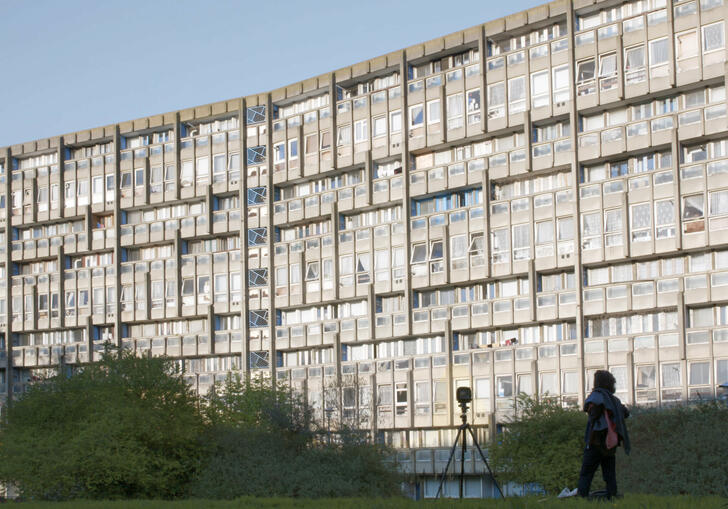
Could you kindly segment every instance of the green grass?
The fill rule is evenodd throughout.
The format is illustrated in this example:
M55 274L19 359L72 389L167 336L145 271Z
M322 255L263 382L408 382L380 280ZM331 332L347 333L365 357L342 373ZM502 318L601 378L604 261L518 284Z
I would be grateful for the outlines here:
M417 502L402 498L382 499L320 499L262 498L243 498L230 501L197 500L175 501L155 501L143 500L121 501L80 501L53 503L55 502L26 502L19 505L19 509L192 509L200 508L219 509L398 509L446 508L453 507L467 509L548 509L552 508L567 509L584 509L596 507L630 509L728 509L728 499L716 497L663 497L647 495L629 495L617 501L596 503L573 499L561 500L551 497L514 498L505 500L468 500L461 502L457 500L422 501Z

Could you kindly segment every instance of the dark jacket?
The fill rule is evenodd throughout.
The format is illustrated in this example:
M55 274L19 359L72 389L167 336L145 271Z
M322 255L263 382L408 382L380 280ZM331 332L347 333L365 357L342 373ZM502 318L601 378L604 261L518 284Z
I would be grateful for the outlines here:
M594 432L602 432L607 430L607 422L604 414L604 410L609 411L610 418L615 423L620 445L623 445L626 454L630 453L631 447L626 425L625 420L629 415L629 411L614 394L603 388L596 388L591 393L584 403L584 411L589 413L589 417L585 434L585 441L588 449L592 442L592 436Z

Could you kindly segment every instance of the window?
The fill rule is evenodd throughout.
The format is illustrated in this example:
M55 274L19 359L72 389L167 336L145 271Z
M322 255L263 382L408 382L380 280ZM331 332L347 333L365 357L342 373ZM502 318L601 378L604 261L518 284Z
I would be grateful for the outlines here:
M480 122L481 98L480 89L474 89L467 92L467 103L468 125L476 124Z
M396 415L406 415L407 413L408 391L406 382L395 383L395 401Z
M503 228L501 229L493 230L491 233L493 263L504 263L508 262L510 257L509 234L508 228Z
M651 240L651 203L642 203L631 206L631 242L641 242Z
M723 384L728 383L728 359L720 359L716 361L716 370L715 375L717 384Z
M582 83L594 79L595 75L595 63L594 59L588 59L590 60L582 61L577 63L577 76L576 83Z
M704 195L700 194L683 197L682 210L682 219L685 221L689 221L704 218ZM703 230L703 228L695 229L695 227L690 227L689 225L685 225L686 229L686 233Z
M523 111L525 110L525 96L526 92L525 87L525 77L518 77L509 80L508 85L509 113L511 114Z
M420 127L424 124L424 113L422 104L418 104L410 107L409 110L409 127L412 129Z
M728 190L723 190L709 193L709 212L710 216L719 216L728 214Z
M554 396L559 394L558 379L556 373L541 373L540 378L539 393L542 395L547 395Z
M664 363L661 367L662 387L667 388L676 388L681 386L681 371L679 363Z
M579 96L592 94L596 92L596 88L594 85L593 81L595 77L595 59L589 59L581 62L577 62L576 72L577 94Z
M625 49L625 78L627 84L634 84L645 80L646 76L644 72L645 64L645 56L644 45L636 47Z
M214 302L228 302L228 291L227 287L228 281L228 274L216 274L214 277ZM161 281L160 283L159 294L159 298L161 299L162 288L161 287ZM154 290L154 286L152 289Z
M710 362L694 362L690 364L689 381L689 385L708 385L710 382Z
M201 157L196 159L196 178L198 183L204 183L208 181L209 175L209 157ZM137 183L139 182L138 174L136 180L135 178L136 185L141 185ZM143 180L143 174L142 176L142 182Z
M320 151L326 151L330 150L332 141L331 131L322 131L320 138Z
M595 212L591 213L582 214L582 239L583 249L593 249L601 247L601 212Z
M503 117L505 114L505 82L501 82L488 86L488 119Z
M723 23L721 22L708 25L702 27L703 52L706 53L713 51L719 50L724 48L724 32Z
M197 295L199 304L205 304L210 303L210 276L198 276L197 281Z
M439 123L441 119L440 116L441 103L439 99L427 101L427 121L428 125L432 124Z
M604 214L605 224L605 245L608 247L622 245L622 233L623 228L622 217L622 213L621 209L614 209L610 210L605 210Z
M655 202L655 215L656 239L670 238L675 236L674 217L674 204L673 200L669 199Z
M531 258L530 253L530 223L513 226L513 260L526 260Z
M387 125L386 116L381 116L373 118L373 136L374 138L382 136L386 136L387 132Z
M578 373L575 371L563 371L562 374L562 393L570 394L578 392ZM562 356L563 354L563 346L562 348Z
M652 12L647 15L647 22L648 26L654 26L666 22L667 18L667 13L666 9L662 9L657 11Z
M356 143L363 142L367 141L368 137L368 123L367 119L363 119L355 122L354 127L354 142Z
M695 30L680 33L675 35L676 43L675 41L676 60L680 61L681 60L698 56L699 51L697 33ZM678 69L680 69L680 65L678 65Z
M463 114L464 112L464 101L462 92L457 94L454 94L447 97L447 116L448 122L447 129L455 129L462 128L464 124Z
M307 155L316 153L318 150L318 134L310 134L305 137L305 154Z
M700 8L702 11L706 11L720 6L723 5L723 0L700 0Z
M566 217L557 219L557 230L558 240L561 241L573 240L574 236L574 224L573 217Z
M554 235L553 230L553 221L549 220L550 221L545 221L536 223L536 245L552 244Z
M430 383L426 381L424 382L415 382L415 399L416 415L428 415L430 412L431 395L430 394Z
M616 54L614 53L600 56L600 70L599 68L600 86L600 90L609 90L617 87L617 79L616 81L617 67Z
M557 67L553 69L553 99L554 103L558 103L568 101L569 97L569 72L568 65L562 65L564 66Z
M635 369L635 388L639 390L642 389L654 389L656 385L656 371L655 366L637 366Z
M550 105L549 104L549 70L531 73L531 87L532 107L536 108Z
M450 253L451 265L454 270L463 269L467 267L468 241L468 235L457 235L450 238Z
M390 113L390 129L391 133L400 132L402 127L402 119L401 110L397 110Z
M279 163L285 162L286 157L285 154L285 143L279 143L274 145L273 149L274 157L274 163L278 164Z
M497 390L496 388L497 397L513 397L513 379L511 375L505 376L498 376L496 380Z
M667 65L669 54L669 46L667 37L662 39L654 40L649 42L649 53L650 75L652 77L659 77L667 75Z
M351 139L352 133L350 124L346 124L344 125L338 126L337 133L337 146L346 146L351 144Z

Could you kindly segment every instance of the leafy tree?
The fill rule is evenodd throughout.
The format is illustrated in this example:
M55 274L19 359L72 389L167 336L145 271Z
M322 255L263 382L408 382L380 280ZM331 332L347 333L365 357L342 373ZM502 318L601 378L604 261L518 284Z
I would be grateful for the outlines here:
M490 450L493 465L499 479L524 483L539 483L548 493L557 493L566 486L576 487L581 463L586 415L573 408L563 408L556 400L546 399L539 401L523 394L518 397L519 413L515 419L506 425L506 432L496 438L496 442Z
M211 427L251 428L274 432L284 432L289 434L308 433L311 421L311 412L301 395L293 393L283 384L275 384L262 378L256 379L246 379L237 374L231 374L223 384L216 384L204 402L202 412Z
M97 498L170 498L184 495L186 483L196 467L200 452L199 437L203 424L194 395L169 361L157 358L139 358L124 352L106 353L101 361L84 367L71 376L60 374L37 383L20 399L9 408L0 429L0 480L16 485L24 497L44 499Z

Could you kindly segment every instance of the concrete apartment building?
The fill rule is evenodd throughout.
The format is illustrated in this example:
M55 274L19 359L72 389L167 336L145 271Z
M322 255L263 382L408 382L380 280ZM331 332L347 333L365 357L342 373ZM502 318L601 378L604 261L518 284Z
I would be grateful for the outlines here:
M305 392L320 416L353 420L396 448L403 469L420 474L422 495L433 496L459 421L454 389L467 384L475 391L471 420L484 443L513 412L517 393L557 396L565 405L582 403L595 370L608 367L618 379L618 395L629 404L657 404L716 396L716 385L728 381L728 132L726 122L724 0L643 0L629 1L560 0L269 92L40 140L0 149L0 347L0 393L4 402L21 394L34 378L63 363L78 364L98 359L106 341L139 353L174 357L190 384L202 392L234 370L280 379ZM491 495L492 485L473 475L466 484L467 496ZM469 455L467 472L481 472L482 464Z

